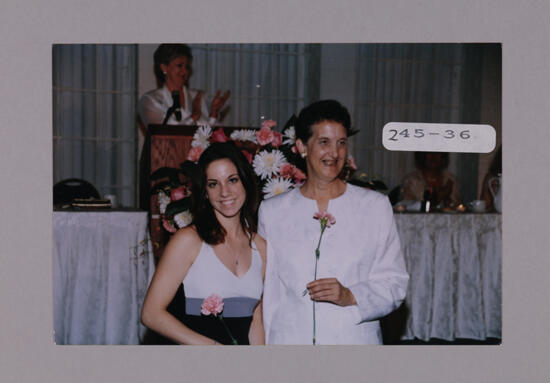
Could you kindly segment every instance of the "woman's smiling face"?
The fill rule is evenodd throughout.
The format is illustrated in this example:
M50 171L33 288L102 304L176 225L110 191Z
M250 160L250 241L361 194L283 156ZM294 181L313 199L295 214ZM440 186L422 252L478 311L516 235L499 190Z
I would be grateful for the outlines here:
M347 132L344 126L340 123L333 121L322 121L311 126L312 134L305 145L301 140L296 141L300 153L306 154L306 160L308 173L307 175L308 179L315 179L327 182L333 181L338 177L344 166L347 158Z
M188 81L191 73L190 60L185 56L180 56L171 60L168 65L161 64L161 69L165 74L165 83L169 89L174 90L178 90L182 88Z
M226 218L230 218L238 215L246 199L246 192L243 184L239 176L236 166L227 158L216 160L209 164L206 170L206 185L207 197L215 212L216 216L220 219L220 215Z

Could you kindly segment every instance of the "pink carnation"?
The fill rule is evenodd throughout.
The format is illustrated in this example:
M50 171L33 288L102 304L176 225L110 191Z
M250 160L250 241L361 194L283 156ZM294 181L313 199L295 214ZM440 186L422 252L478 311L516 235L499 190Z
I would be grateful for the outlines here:
M276 126L276 122L273 120L266 120L261 123L262 129L265 128L271 129L272 128L275 126Z
M282 134L278 132L273 132L273 138L271 142L271 145L274 147L279 147L282 143Z
M242 150L242 152L247 159L250 164L252 164L253 160L253 156L252 153L249 152L245 150Z
M177 230L169 221L163 218L162 220L162 224L165 229L169 232L171 233L175 233Z
M258 141L259 144L263 146L268 144L272 142L274 136L273 132L270 127L266 126L260 129L260 130L256 132L256 137Z
M298 151L296 145L294 145L291 147L291 151L294 153L297 153Z
M307 177L300 169L296 168L296 170L294 174L294 178L297 182L301 182L306 180Z
M323 225L323 221L327 228L337 223L333 215L326 211L321 211L314 214L313 218L321 221L322 226Z
M201 155L204 150L205 149L200 146L195 146L197 147L193 147L189 150L187 160L194 162L197 162L199 159Z
M295 181L300 182L305 180L306 179L306 175L299 169L296 166L289 163L284 163L279 169L279 173L282 177L287 178L293 178Z
M222 128L220 127L214 131L211 137L211 138L213 142L227 142L228 140L228 139L224 132Z
M176 201L182 199L186 196L186 191L184 187L180 186L180 187L172 189L171 188L170 194L170 198L172 201Z
M212 315L216 316L223 311L224 304L222 298L216 294L213 294L203 300L201 307L201 313L205 315Z

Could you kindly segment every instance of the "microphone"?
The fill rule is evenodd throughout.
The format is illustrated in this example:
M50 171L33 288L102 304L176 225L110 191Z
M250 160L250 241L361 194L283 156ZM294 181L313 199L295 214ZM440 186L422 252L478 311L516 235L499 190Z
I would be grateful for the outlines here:
M174 91L172 92L173 104L171 108L174 112L175 113L175 117L177 121L181 121L182 116L181 113L180 106L181 108L180 101L180 92L178 91Z

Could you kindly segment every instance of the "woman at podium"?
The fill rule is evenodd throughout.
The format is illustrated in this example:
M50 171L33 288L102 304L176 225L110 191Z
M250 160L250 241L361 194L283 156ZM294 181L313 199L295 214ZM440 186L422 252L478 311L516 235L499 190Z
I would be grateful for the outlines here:
M138 112L142 123L145 128L151 124L188 125L215 125L220 112L231 93L227 91L222 95L219 90L215 95L209 109L202 91L188 88L188 83L191 73L192 56L190 48L185 44L161 44L154 53L154 72L157 82L158 88L145 93L138 102Z

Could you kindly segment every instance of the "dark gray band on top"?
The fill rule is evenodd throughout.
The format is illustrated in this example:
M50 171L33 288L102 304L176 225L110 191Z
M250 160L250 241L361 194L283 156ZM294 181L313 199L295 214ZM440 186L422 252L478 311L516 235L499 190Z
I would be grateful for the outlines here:
M224 304L224 308L221 314L225 317L241 317L252 316L254 309L259 301L258 299L246 297L234 297L232 298L226 298L223 300ZM190 298L186 297L186 314L191 315L201 315L201 307L203 300L202 298Z

